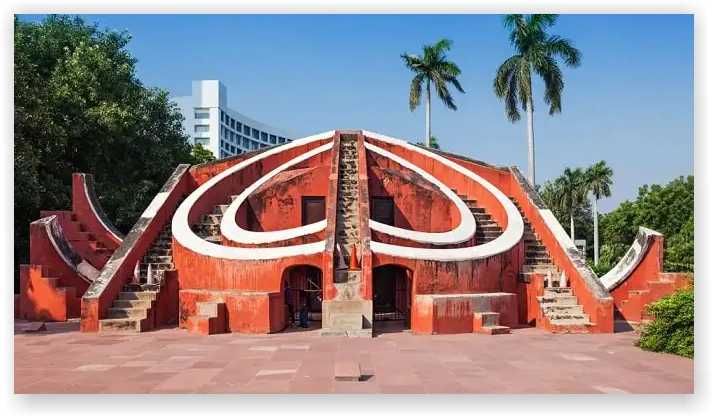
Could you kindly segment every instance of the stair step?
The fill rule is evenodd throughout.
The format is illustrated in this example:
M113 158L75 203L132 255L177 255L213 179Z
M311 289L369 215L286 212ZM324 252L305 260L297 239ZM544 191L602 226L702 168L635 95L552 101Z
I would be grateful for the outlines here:
M151 300L133 300L121 299L117 299L113 301L112 306L114 308L140 308L147 309L151 307Z
M487 334L492 335L509 334L510 332L510 327L498 325L494 326L484 326L482 327L482 331Z
M156 299L157 293L156 291L142 291L140 292L120 292L118 296L118 300L137 300L152 301Z
M538 296L537 298L542 306L545 304L570 305L578 305L578 299L574 296L570 296L560 295L558 296Z
M145 321L145 319L135 318L110 318L106 319L101 319L99 322L99 332L141 332L142 328L142 321Z
M113 307L108 309L108 319L124 318L139 319L143 319L147 318L148 308L127 308Z

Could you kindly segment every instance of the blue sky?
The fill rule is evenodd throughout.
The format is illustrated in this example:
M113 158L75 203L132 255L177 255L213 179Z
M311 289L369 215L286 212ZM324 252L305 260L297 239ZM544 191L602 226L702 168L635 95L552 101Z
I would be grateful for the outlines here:
M408 91L411 75L398 56L404 52L419 52L423 44L445 37L455 42L449 56L462 68L461 82L467 94L454 93L458 111L451 111L435 100L433 107L433 131L444 149L495 164L526 166L526 126L523 121L513 124L506 120L503 104L492 93L492 79L499 64L513 53L500 15L88 15L83 18L102 27L129 31L133 38L128 48L138 58L138 75L145 85L165 88L173 95L189 95L192 79L220 79L228 86L230 107L299 136L337 128L362 128L419 142L424 134L424 110L408 111ZM538 183L557 176L566 166L587 166L604 158L614 170L613 196L599 204L605 213L623 200L635 198L639 185L666 182L678 176L693 173L693 15L562 15L552 32L570 38L583 53L583 64L577 69L564 68L563 113L550 118L542 101L542 84L535 84L535 129ZM23 17L38 21L38 15Z

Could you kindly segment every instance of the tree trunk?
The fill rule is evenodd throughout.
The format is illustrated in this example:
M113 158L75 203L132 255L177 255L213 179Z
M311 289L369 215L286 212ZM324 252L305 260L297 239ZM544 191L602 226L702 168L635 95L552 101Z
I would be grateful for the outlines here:
M574 214L573 210L571 210L570 217L570 234L571 240L575 242L575 237L574 218Z
M597 199L594 195L593 201L593 205L594 227L594 265L598 265L599 261L599 239L598 222Z
M429 149L431 146L431 110L430 108L431 100L430 83L429 80L426 84L426 104L425 102L426 108L426 137L424 142Z
M534 139L533 108L532 97L530 96L527 100L527 119L528 141L528 179L532 187L536 186L535 185L535 158Z

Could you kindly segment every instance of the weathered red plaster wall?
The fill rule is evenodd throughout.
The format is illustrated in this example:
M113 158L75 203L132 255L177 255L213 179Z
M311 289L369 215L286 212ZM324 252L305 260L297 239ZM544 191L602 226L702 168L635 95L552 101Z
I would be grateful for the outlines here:
M330 164L324 164L320 166L311 166L307 168L298 169L296 176L289 175L283 180L271 181L247 199L257 221L255 226L249 227L246 221L240 224L243 228L255 231L273 231L293 228L301 226L302 212L302 196L317 196L325 197L328 191L328 183L330 168ZM324 163L322 158L317 162ZM283 173L288 175L289 171ZM240 209L245 210L246 206Z
M451 189L455 189L459 195L465 195L469 198L475 199L480 207L484 207L501 228L505 230L507 223L507 216L503 207L492 194L478 183L440 162L425 156L425 155L405 149L400 146L390 144L366 138L366 141L374 144L384 149L405 159L429 173L435 177ZM499 188L506 194L507 194L507 188ZM497 182L493 182L496 186L500 186Z
M18 315L21 319L43 321L65 321L69 318L79 317L79 310L80 300L74 287L59 287L56 280L46 275L47 270L39 265L20 265L20 290Z
M411 328L416 334L442 334L469 333L473 331L474 312L495 312L500 314L500 325L509 326L517 326L519 322L517 299L516 295L508 294L503 296L492 296L478 300L481 310L476 310L475 301L465 296L459 297L440 297L416 296L413 305Z
M227 316L227 330L231 332L250 333L271 333L283 330L286 325L286 321L284 297L282 292L250 292L207 290L193 290L188 289L180 291L180 326L187 329L190 324L190 318L197 314L197 302L215 302L224 303Z
M369 192L369 197L392 197L394 204L394 226L406 229L428 232L444 232L452 230L460 223L460 215L454 204L439 190L416 174L407 171L399 165L378 155L370 154L368 158L369 164L368 176Z

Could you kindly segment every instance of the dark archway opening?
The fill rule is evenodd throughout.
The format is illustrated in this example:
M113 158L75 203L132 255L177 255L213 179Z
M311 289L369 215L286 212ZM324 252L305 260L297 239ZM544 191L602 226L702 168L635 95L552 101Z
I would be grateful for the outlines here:
M404 267L394 265L378 266L373 269L373 298L374 332L395 332L410 328L410 321L412 297L412 289L410 271Z
M283 291L285 304L286 330L294 330L317 329L321 328L321 317L323 293L322 286L322 273L320 269L316 267L307 265L301 265L292 267L286 270L283 282Z

